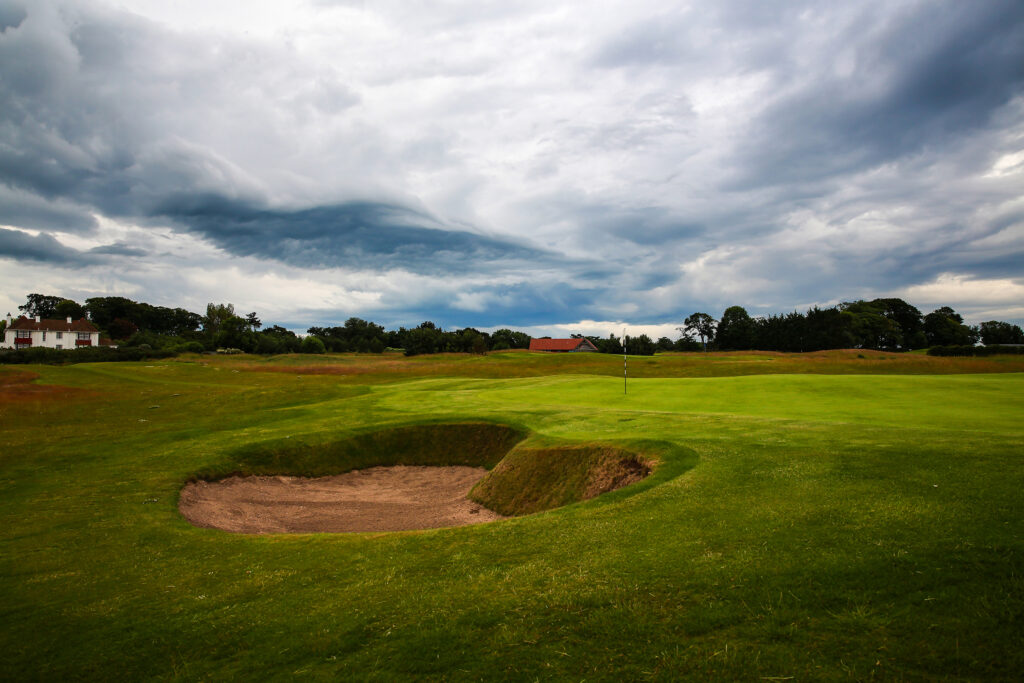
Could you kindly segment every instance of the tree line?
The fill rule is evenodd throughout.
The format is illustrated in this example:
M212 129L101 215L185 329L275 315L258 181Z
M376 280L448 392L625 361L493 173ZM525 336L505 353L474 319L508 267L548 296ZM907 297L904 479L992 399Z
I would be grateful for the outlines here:
M845 302L830 308L813 307L805 313L796 312L752 318L742 306L733 306L726 309L719 320L699 311L686 318L680 332L705 349L736 350L761 350L799 352L841 348L857 348L885 350L909 350L936 347L970 347L980 341L986 345L1024 344L1024 333L1019 326L1000 321L986 321L975 327L965 324L962 316L949 307L943 306L925 315L917 308L898 298L881 298L870 301Z
M19 309L26 315L44 318L87 317L103 334L123 348L177 352L227 351L263 354L345 352L378 353L390 350L412 355L452 352L471 353L528 348L532 336L506 327L489 333L470 327L446 330L428 320L413 328L386 329L381 325L352 316L341 326L313 326L302 337L279 325L264 327L256 312L237 314L232 303L209 303L204 316L184 309L155 306L121 297L93 297L81 303L62 297L32 293ZM675 340L665 337L653 340L645 334L630 336L587 337L601 353L623 354L623 344L630 355L651 355L659 351L756 350L798 352L843 348L906 350L934 347L968 348L980 341L987 345L1024 344L1024 333L1019 326L995 320L970 327L954 309L944 306L924 315L915 307L898 298L883 298L870 301L845 302L831 308L814 307L806 311L753 317L741 306L728 307L718 320L704 312L694 312L677 328L681 336Z

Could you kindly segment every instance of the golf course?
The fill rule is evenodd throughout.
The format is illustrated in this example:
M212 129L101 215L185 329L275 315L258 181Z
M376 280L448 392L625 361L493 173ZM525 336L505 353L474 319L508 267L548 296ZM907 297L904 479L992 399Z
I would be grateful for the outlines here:
M940 358L917 353L841 350L801 354L761 352L669 353L630 358L628 385L618 355L512 352L405 357L395 354L191 355L140 362L5 366L0 371L0 675L2 680L817 680L1011 680L1024 669L1024 356ZM195 525L179 510L184 488L237 477L326 478L381 466L478 468L467 506L494 512L494 521L436 528L345 533L247 533Z

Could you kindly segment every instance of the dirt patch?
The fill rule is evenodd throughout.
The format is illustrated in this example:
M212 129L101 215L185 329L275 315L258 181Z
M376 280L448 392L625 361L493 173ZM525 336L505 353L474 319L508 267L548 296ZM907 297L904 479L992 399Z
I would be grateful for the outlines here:
M78 388L59 385L46 385L34 383L40 375L27 371L5 371L0 374L0 404L17 404L26 402L59 401L86 398L98 395L97 392Z
M368 468L334 476L315 478L283 476L230 477L216 482L192 481L180 492L179 511L194 525L241 533L293 533L393 531L450 527L493 521L504 517L465 497L472 487L488 471L481 467L393 466Z
M583 497L587 500L607 492L622 488L645 478L650 474L650 467L634 458L627 458L609 463L604 463L591 470L588 484Z

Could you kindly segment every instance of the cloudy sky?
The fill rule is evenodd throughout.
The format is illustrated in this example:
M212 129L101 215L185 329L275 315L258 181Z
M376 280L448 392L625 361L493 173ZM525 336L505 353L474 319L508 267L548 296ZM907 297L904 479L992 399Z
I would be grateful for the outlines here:
M1024 322L1024 4L1018 0L817 2L749 0L578 2L520 0L94 1L0 0L0 309L15 311L30 291L83 299L110 294L202 312L207 302L226 302L296 330L362 316L394 327L429 319L443 325L605 333L626 324L658 335L668 333L689 313L742 305L755 315L861 298L898 295L925 311L950 304L972 322L994 319Z

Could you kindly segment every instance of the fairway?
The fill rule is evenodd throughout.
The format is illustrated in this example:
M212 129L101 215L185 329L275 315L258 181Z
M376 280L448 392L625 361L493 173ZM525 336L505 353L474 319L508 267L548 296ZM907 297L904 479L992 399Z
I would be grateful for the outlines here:
M1024 669L1024 360L1020 357L944 359L900 354L667 354L631 360L629 390L624 396L620 356L508 353L407 358L395 355L189 356L150 362L0 368L0 648L0 679L85 679L626 680L1013 679ZM185 482L237 474L326 476L377 465L466 465L491 470L474 494L507 519L461 527L397 532L248 535L192 526L177 510ZM584 501L585 476L565 463L599 464L633 457L652 466L650 477Z

